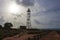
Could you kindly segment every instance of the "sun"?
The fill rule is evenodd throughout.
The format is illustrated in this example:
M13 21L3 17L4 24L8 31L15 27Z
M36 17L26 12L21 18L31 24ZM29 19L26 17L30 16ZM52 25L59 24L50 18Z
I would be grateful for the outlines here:
M18 5L18 4L14 2L11 2L5 6L6 8L6 12L9 14L18 14L25 13L25 12L27 8L21 5Z
M15 14L19 12L19 6L16 4L15 3L11 3L10 5L9 3L8 10L9 13L14 13Z
M19 10L18 6L14 4L12 4L11 6L10 4L9 11L12 13L17 13Z

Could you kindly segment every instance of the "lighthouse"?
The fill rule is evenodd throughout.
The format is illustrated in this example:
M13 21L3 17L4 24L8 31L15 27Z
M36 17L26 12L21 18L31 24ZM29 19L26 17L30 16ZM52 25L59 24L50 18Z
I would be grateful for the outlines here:
M27 22L26 25L27 23L27 28L30 29L31 27L31 11L28 7L27 14Z

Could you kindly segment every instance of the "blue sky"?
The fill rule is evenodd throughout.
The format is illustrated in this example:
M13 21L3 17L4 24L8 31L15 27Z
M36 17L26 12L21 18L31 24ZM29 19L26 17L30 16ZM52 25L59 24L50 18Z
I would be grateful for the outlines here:
M5 17L5 15L8 15L3 13L5 13L5 10L2 10L6 8L4 6L9 2L11 2L14 1L17 5L21 5L27 9L29 6L32 12L31 12L31 23L32 23L32 26L33 28L45 28L46 29L46 28L60 28L60 0L29 0L29 1L28 0L23 0L22 1L20 0L20 1L19 0L0 0L0 13L2 18L1 20L3 20L3 22L0 21L1 22L0 24L3 24L3 23L5 21L5 22L8 21L8 22L12 22L15 23L17 25L19 24L20 25L21 23L26 24L26 20L23 20L23 22L19 22L22 21L22 18L24 18L24 17L17 17L18 23L16 23L16 21L13 22L13 20L16 20L10 17L12 20L8 20L9 17L9 15L8 18ZM13 15L15 18L16 16ZM19 18L21 18L21 20ZM25 16L26 19L26 16ZM17 15L17 14L16 14ZM7 19L7 20L6 19ZM24 22L25 21L25 22Z

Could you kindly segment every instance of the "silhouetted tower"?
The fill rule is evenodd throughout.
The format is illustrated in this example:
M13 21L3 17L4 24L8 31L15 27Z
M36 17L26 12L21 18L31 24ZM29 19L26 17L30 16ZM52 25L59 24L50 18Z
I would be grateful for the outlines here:
M31 18L30 20L31 15L30 12L31 12L29 8L28 7L27 14L27 27L28 29L31 28Z

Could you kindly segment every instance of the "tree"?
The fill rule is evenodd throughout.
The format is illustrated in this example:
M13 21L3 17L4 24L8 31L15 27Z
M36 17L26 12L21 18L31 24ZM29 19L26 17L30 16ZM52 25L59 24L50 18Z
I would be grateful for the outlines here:
M13 25L12 23L8 23L8 22L4 24L4 28L8 29L14 26Z
M0 25L0 29L2 29L2 25Z

